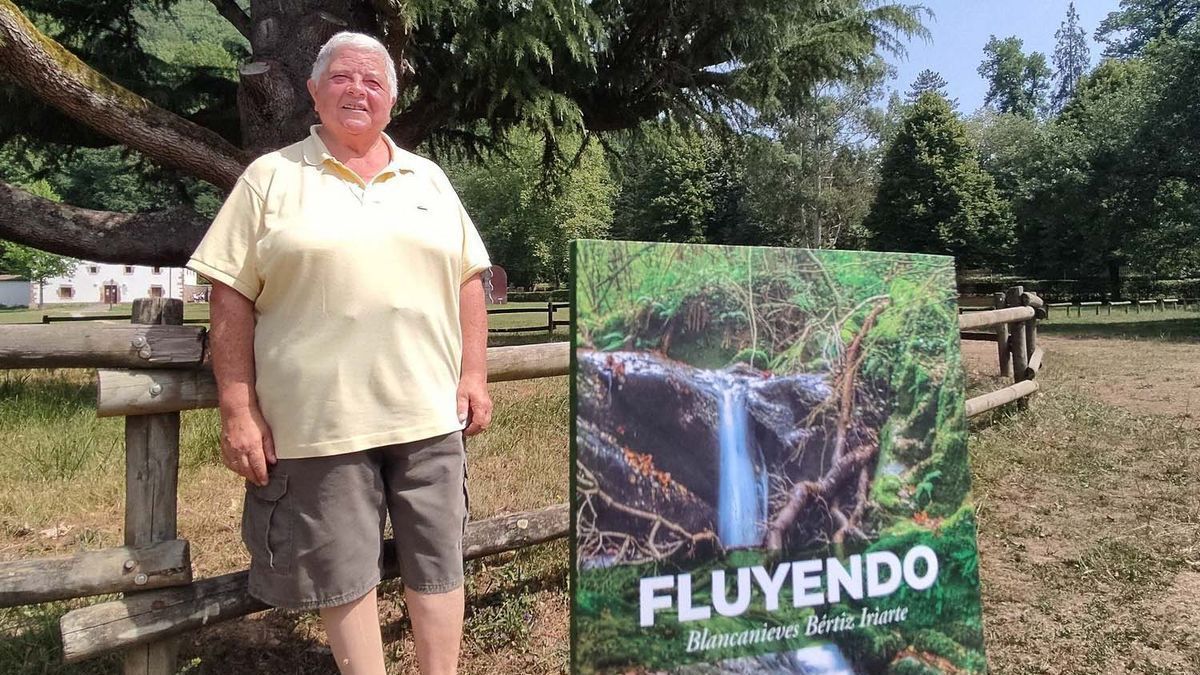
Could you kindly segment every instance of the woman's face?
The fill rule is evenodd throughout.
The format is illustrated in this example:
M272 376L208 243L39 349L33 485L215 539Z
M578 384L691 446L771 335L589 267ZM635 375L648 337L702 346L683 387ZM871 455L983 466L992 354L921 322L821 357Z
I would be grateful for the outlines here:
M389 122L395 100L390 94L384 57L372 51L347 46L336 51L326 70L318 80L308 80L308 87L321 122L327 131L342 137L371 136L380 134Z

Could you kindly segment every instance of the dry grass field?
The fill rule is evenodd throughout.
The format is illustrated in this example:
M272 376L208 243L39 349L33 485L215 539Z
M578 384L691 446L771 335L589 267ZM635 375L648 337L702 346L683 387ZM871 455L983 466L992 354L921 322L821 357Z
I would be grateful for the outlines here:
M1102 328L1103 337L1072 338L1071 321L1048 324L1043 389L1027 413L1007 410L974 422L971 443L979 515L985 616L990 664L994 673L1200 673L1200 439L1195 408L1200 402L1200 340L1175 323L1158 335L1146 316L1130 328ZM94 417L94 379L84 371L0 371L0 560L53 555L120 544L123 494L122 421ZM567 548L559 542L471 563L469 572L467 633L462 673L564 673L568 657ZM567 498L567 378L492 385L498 412L492 429L469 445L472 515L477 518L561 502ZM178 529L191 543L197 578L243 568L247 561L237 533L242 487L216 460L217 421L213 411L184 412ZM269 612L199 631L181 641L181 672L221 674L334 673L315 615ZM76 602L0 610L0 675L76 675L120 672L115 657L70 666L60 663L56 619ZM391 673L416 672L403 605L394 583L384 585L385 636ZM966 344L972 394L996 388L994 344ZM1082 325L1075 332L1095 336L1095 329Z

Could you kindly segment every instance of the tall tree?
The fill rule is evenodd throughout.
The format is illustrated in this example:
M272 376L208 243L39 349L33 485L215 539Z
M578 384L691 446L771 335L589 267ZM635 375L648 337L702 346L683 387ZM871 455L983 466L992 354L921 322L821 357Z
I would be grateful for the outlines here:
M513 130L504 153L491 153L474 161L449 161L445 166L487 246L492 262L505 267L510 285L527 286L540 282L558 285L565 282L569 265L568 240L579 238L602 238L608 234L612 219L612 203L616 188L603 152L596 142L563 135L558 139L570 157L563 165L546 169L541 139L527 130Z
M612 234L617 238L650 241L701 243L705 241L707 226L715 207L708 149L705 138L691 131L660 125L645 125L642 134L623 149L621 160L621 186L615 201Z
M965 126L957 117L946 98L928 91L912 106L899 132L888 148L882 165L880 186L874 203L864 223L873 248L953 255L960 267L1005 265L1013 234L1013 223L1007 206L997 192L993 179L979 165L976 148L970 143Z
M925 92L934 92L951 101L952 105L956 107L957 101L950 99L947 88L948 83L941 74L930 69L923 69L911 85L905 96L906 101L910 104L915 103Z
M998 40L993 34L984 48L984 59L977 71L989 84L989 89L985 97L985 104L993 107L1000 112L1018 114L1032 119L1046 109L1046 96L1049 90L1051 74L1044 55L1037 51L1027 55L1023 51L1023 41L1014 36Z
M1068 6L1067 17L1055 35L1056 45L1053 57L1055 84L1050 103L1051 110L1055 113L1059 113L1074 94L1078 83L1090 68L1090 49L1086 34L1080 24L1080 19L1073 1Z
M877 188L880 151L886 119L876 105L881 100L888 71L880 64L877 80L849 86L827 86L819 90L820 95L806 113L776 125L772 139L753 144L747 163L748 203L751 221L762 230L763 243L824 248L843 247L861 244L863 237L861 226Z
M212 1L248 41L228 46L240 63L235 81L219 71L181 68L147 54L143 41L145 18L170 11L185 0L18 0L0 0L0 68L23 102L0 110L6 131L71 146L123 144L158 165L227 189L254 155L304 137L314 115L304 86L317 48L336 30L355 29L380 35L402 68L402 99L390 131L406 147L429 143L474 146L498 142L513 126L530 125L552 141L562 129L577 133L629 129L662 116L719 124L752 111L787 113L804 109L817 82L855 79L875 54L902 51L903 37L925 34L922 8L863 0L686 0L672 3L669 12L656 4L623 0L411 0L250 0L248 13L230 0ZM180 264L208 224L188 203L160 212L135 214L103 212L50 204L9 185L0 184L0 236L79 257L156 264ZM43 124L54 117L74 124Z
M1112 57L1125 57L1141 55L1152 42L1161 37L1171 38L1182 33L1200 17L1200 0L1121 0L1118 11L1111 12L1101 23L1096 32L1096 39L1106 45L1105 55Z

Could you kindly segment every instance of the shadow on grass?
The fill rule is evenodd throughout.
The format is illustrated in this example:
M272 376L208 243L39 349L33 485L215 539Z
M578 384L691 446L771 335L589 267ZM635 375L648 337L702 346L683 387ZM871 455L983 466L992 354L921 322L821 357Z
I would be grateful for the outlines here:
M552 336L544 330L532 333L492 333L488 335L488 346L490 347L537 344L551 342L560 342L569 340L569 333L561 329L556 331Z
M1092 321L1076 319L1070 322L1060 322L1046 321L1039 323L1038 329L1041 334L1068 337L1157 340L1175 342L1200 342L1200 317L1192 318L1170 318L1145 320L1132 317L1128 320Z
M90 375L83 375L79 371L31 370L0 371L0 415L4 414L5 403L10 403L24 415L48 412L64 416L84 410L94 410L96 399L96 386Z
M75 664L62 663L62 646L59 628L59 618L69 610L67 603L56 602L46 604L15 607L0 610L0 673L7 675L107 675L120 670L120 656L110 655ZM81 606L82 602L72 601L71 606Z

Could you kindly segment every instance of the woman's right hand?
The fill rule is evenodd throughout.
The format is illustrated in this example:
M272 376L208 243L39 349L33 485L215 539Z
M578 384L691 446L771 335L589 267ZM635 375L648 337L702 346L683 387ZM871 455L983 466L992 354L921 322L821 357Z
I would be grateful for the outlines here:
M268 482L268 465L274 465L277 460L274 448L272 434L268 424L258 410L246 410L222 416L220 445L223 463L228 468L258 486L265 486Z

